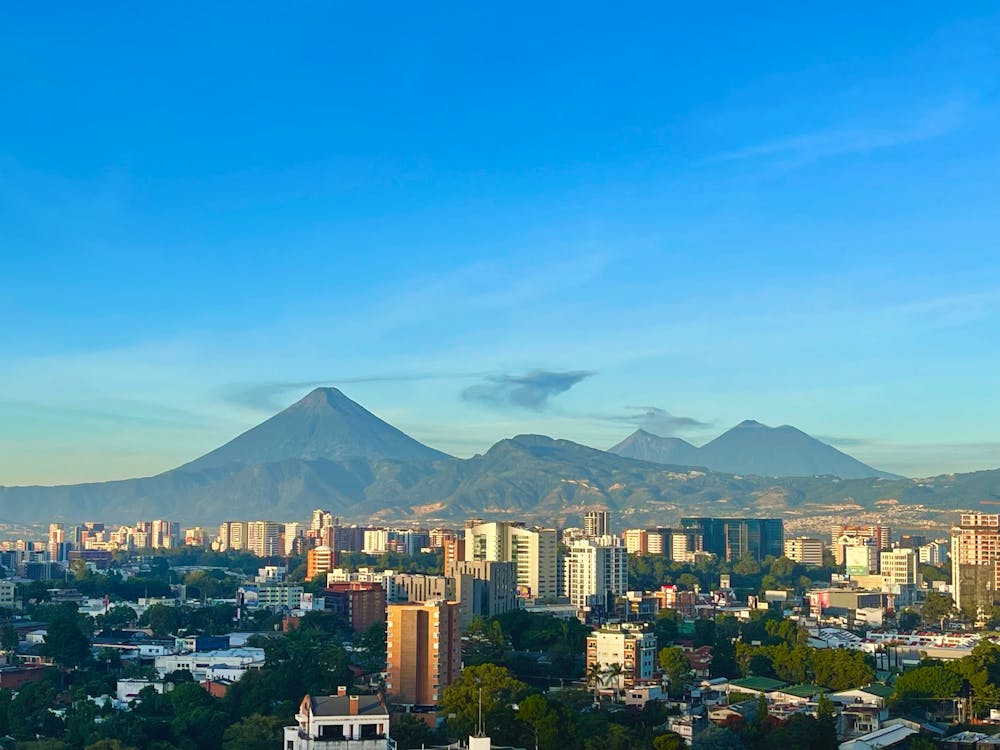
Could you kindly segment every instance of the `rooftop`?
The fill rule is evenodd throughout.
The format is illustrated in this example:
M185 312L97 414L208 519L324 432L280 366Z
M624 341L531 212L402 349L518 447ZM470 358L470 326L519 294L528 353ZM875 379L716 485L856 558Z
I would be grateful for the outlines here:
M873 683L862 688L863 691L882 698L890 698L894 693L894 689L890 686L879 683Z
M310 697L311 713L316 716L351 716L350 703L352 697L357 699L358 703L357 715L388 715L388 709L378 695L361 695L357 696L339 695Z
M732 680L729 684L738 688L744 688L756 691L766 692L775 690L786 687L789 684L779 680L762 677L751 677L737 680Z
M816 695L829 692L828 688L813 684L798 684L779 689L781 693L802 698L810 698Z

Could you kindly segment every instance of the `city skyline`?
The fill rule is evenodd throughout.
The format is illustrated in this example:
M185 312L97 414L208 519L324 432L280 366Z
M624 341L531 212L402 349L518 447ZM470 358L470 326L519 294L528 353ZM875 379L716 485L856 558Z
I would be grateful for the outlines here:
M995 173L999 170L995 7L974 2L961 7L867 8L863 24L851 13L730 7L723 13L642 6L626 17L582 9L395 9L320 7L279 15L260 5L234 17L219 8L136 8L129 15L17 7L0 33L9 116L0 122L0 233L3 237L0 349L0 485L71 483L153 475L204 454L319 385L335 385L416 439L453 455L470 456L515 433L542 433L606 449L640 426L700 443L745 419L796 426L881 469L912 477L997 467L1000 452L993 378L1000 356L989 344L1000 322Z

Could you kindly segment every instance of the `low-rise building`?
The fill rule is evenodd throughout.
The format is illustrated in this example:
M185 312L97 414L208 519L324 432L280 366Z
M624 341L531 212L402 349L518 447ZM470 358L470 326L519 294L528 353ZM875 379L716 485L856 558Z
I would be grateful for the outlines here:
M197 682L209 679L210 674L218 675L223 672L229 677L237 679L247 671L262 669L265 659L264 650L259 648L240 648L201 652L190 652L155 657L154 664L161 678L181 669L188 671Z
M602 670L612 671L616 666L622 670L617 676L618 688L631 688L644 681L652 680L655 667L656 649L656 637L647 624L639 623L608 624L587 637L586 665L589 672L596 664Z
M351 696L342 687L335 696L304 697L295 716L296 725L284 728L284 750L389 750L390 717L388 709L379 695Z

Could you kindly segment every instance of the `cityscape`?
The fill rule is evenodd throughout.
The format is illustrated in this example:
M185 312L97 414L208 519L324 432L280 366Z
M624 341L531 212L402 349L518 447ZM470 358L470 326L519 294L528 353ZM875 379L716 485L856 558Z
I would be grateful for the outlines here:
M1000 4L976 0L959 3L344 3L73 3L7 3L0 31L0 750L1000 750Z
M8 731L35 731L39 710L52 728L100 716L116 726L144 715L136 705L183 689L203 692L223 712L240 708L271 677L277 705L295 706L295 724L279 727L276 712L253 713L230 725L199 728L227 746L250 741L241 734L282 730L291 747L339 749L444 745L460 726L473 746L481 729L501 743L555 742L574 711L607 712L607 733L619 726L628 745L696 746L723 730L737 738L772 722L768 735L796 744L796 731L809 731L812 743L885 742L965 747L990 735L974 730L948 734L952 726L1000 721L989 665L999 652L1000 514L960 513L948 535L937 539L873 524L833 523L825 536L789 536L779 518L684 517L673 527L623 528L611 510L586 510L577 526L546 528L508 520L469 519L458 528L348 524L319 507L298 521L229 520L209 529L156 518L123 525L94 522L49 524L46 538L13 538L0 543L0 604L6 613L0 687L8 693ZM277 676L298 658L335 660L305 680L332 692L295 697ZM52 669L83 691L85 704L50 708L37 700L50 686ZM473 685L491 690L481 725L469 726L464 694ZM502 702L509 695L540 695L526 720ZM297 657L287 650L302 637L313 650Z

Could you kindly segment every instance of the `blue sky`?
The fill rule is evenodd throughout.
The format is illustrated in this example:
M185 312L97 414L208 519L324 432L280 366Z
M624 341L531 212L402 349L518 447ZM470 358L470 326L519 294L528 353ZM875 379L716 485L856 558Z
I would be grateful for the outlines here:
M0 484L55 483L134 476L166 470L218 445L319 384L331 384L426 443L464 457L518 432L541 432L607 448L641 424L701 443L744 418L796 425L883 469L916 475L1000 466L1000 205L1000 15L992 3L716 5L704 10L637 3L626 10L590 4L321 4L31 5L9 8L0 39Z

